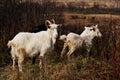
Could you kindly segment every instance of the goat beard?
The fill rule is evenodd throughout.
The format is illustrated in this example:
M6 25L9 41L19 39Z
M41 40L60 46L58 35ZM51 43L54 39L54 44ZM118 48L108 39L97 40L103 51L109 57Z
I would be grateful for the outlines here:
M52 44L54 45L56 42L56 38L52 38Z
M56 42L56 38L52 38L51 43L52 50L54 50L54 46Z

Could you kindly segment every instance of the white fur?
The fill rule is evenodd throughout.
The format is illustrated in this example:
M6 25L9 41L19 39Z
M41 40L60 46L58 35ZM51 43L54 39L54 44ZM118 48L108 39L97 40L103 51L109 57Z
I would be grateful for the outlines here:
M97 37L101 37L102 36L98 28L98 25L90 27L85 27L85 29L81 34L81 35L76 34L74 33L70 33L66 36L67 35L62 35L60 36L60 40L63 40L64 42L64 46L61 53L61 57L63 57L63 55L65 52L66 47L68 46L69 48L69 50L67 54L68 58L69 58L72 53L78 48L82 46L83 42L85 43L87 47L87 51L89 52L91 47L93 38L97 36Z
M46 26L50 27L46 30L48 31L41 31L37 33L33 33L23 32L18 33L12 40L8 42L8 47L11 47L11 53L13 61L13 70L15 66L15 59L18 58L18 63L19 71L22 71L22 63L24 59L25 55L28 56L32 57L38 54L39 54L40 59L40 63L39 65L41 68L42 64L41 66L42 62L42 58L44 57L45 53L46 53L50 50L54 49L54 45L56 41L56 39L58 35L57 31L57 27L58 25L54 23L49 22L51 21L46 20L46 23L50 24Z

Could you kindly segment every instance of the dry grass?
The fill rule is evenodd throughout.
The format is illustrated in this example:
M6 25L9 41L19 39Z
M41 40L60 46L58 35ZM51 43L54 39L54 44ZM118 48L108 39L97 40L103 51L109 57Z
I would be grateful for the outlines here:
M82 48L78 51L75 52L72 57L71 61L67 61L66 58L62 59L60 57L60 52L62 48L63 44L62 42L58 41L56 47L55 51L46 56L44 68L40 70L38 66L38 64L39 60L38 59L35 65L32 65L29 59L26 59L23 65L23 71L22 73L18 72L18 68L17 66L15 71L12 70L11 65L10 55L4 55L4 57L1 57L4 63L7 57L8 61L9 62L3 65L6 65L0 68L0 80L119 80L120 78L120 20L119 15L113 16L115 15L93 15L73 14L74 13L70 14L66 13L64 15L64 24L61 30L62 30L62 34L64 33L66 34L72 31L80 34L81 31L83 31L83 27L86 25L87 26L94 24L98 24L99 26L99 28L102 33L102 38L95 38L93 42L93 46L91 50L90 56L89 60L86 56L86 51ZM4 53L8 53L7 51Z
M120 15L116 15L106 14L85 14L71 13L64 13L65 18L64 16L65 21L64 19L65 23L65 24L69 24L74 25L72 24L76 25L74 24L80 24L77 26L82 25L87 25L93 23L95 23L96 20L97 24L99 21L101 25L101 21L103 24L104 20L106 22L107 21L108 23L111 19L116 20L120 20ZM92 20L92 22L89 21ZM76 17L75 19L73 18ZM97 21L98 21L98 22L97 23Z
M37 64L37 63L34 65L30 65L32 64L28 62L23 66L24 68L23 72L18 72L17 68L14 72L11 68L11 66L8 66L4 68L2 72L0 78L2 80L79 80L83 79L87 80L89 79L94 80L98 79L97 80L107 79L106 80L118 79L120 77L116 77L114 76L113 67L112 65L108 63L103 61L104 62L100 62L100 61L96 59L91 57L90 60L90 61L89 63L85 57L75 57L77 58L73 58L75 59L69 62L62 61L57 63L58 64L50 64L52 65L45 64L44 68L41 71L39 68ZM117 73L116 76L118 75Z

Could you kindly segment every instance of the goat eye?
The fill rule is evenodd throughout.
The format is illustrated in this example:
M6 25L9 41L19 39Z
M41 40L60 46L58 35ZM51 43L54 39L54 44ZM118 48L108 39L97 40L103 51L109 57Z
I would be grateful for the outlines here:
M93 29L90 29L91 32Z
M50 26L47 27L50 29Z
M95 28L93 28L93 31L95 31Z
M92 31L92 30L95 31L95 28L89 30Z

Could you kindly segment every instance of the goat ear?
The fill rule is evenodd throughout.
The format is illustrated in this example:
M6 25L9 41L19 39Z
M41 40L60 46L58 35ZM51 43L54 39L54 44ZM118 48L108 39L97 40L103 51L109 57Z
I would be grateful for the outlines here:
M55 24L55 20L53 19L51 19L51 23Z
M97 29L98 25L98 23L96 26Z
M84 28L87 29L86 25Z
M48 26L52 23L48 20L46 20L45 23L46 26Z

